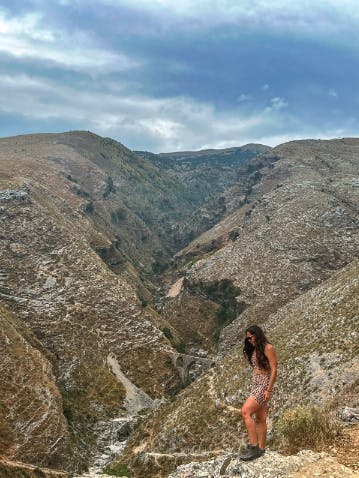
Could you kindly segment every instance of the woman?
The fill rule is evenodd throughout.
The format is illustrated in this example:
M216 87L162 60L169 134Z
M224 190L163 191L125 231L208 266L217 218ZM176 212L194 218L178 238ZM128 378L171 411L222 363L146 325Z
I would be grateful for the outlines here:
M267 428L267 404L270 399L277 373L277 362L275 350L266 337L263 331L259 326L254 325L247 328L243 351L244 355L248 360L253 369L251 391L250 395L242 407L241 412L247 431L249 440L249 444L245 453L240 456L241 459L247 461L257 458L262 455L265 451ZM252 418L255 414L255 420Z

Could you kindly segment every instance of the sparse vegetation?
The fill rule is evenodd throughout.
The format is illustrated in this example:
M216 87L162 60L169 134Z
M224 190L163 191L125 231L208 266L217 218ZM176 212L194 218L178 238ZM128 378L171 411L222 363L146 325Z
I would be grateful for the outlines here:
M121 208L118 208L114 211L111 212L111 222L114 224L119 224L125 220L126 220L127 216L127 210L123 208L119 207Z
M84 211L89 214L92 214L94 211L94 205L92 201L89 202L84 205Z
M173 347L177 352L182 354L186 352L186 343L182 340L175 337L174 336L170 328L169 327L165 327L161 329L166 338L168 339Z
M80 197L87 198L87 199L90 198L90 194L86 191L82 189L75 189L76 194Z
M105 474L114 476L119 477L126 477L131 478L132 476L131 472L130 471L127 466L122 464L117 464L119 465L108 466L103 469L103 473Z
M110 176L108 176L106 181L106 185L105 190L103 194L103 198L107 198L111 193L115 193L116 192L116 188L114 184L113 178Z
M223 279L223 280L197 284L193 286L196 290L198 287L200 292L206 295L206 297L220 305L216 313L216 317L219 325L222 326L226 325L233 321L246 307L245 302L237 302L236 297L240 295L240 289L234 286L230 279Z
M323 449L324 446L333 442L340 432L340 425L333 417L332 413L328 407L308 406L297 406L296 408L285 410L282 414L277 423L274 441L277 446L283 451L289 453L296 453L300 450L309 448L317 451Z
M152 265L152 269L153 273L158 275L159 274L163 273L168 267L169 266L168 262L165 259L159 258L157 259L156 259Z
M168 327L164 327L162 330L162 331L166 338L168 338L170 341L173 340L173 335L171 331Z
M179 342L174 344L174 348L176 349L178 353L182 353L184 354L186 350L186 346L184 342L182 341Z
M228 238L228 239L234 242L239 236L240 234L238 230L233 230L229 233Z
M0 454L3 455L6 453L7 449L11 446L12 442L14 439L14 433L10 425L7 421L5 417L4 409L4 405L0 403Z

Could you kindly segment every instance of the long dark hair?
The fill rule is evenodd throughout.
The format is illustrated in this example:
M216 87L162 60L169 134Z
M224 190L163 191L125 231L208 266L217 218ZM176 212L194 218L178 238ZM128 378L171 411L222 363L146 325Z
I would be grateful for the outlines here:
M244 342L243 353L248 360L251 365L251 358L253 354L254 350L256 350L256 355L258 362L259 368L267 370L270 368L269 362L264 352L265 346L266 344L270 343L266 337L262 329L259 326L253 325L246 329L246 334L249 333L255 337L255 346L252 345L250 341L246 338Z

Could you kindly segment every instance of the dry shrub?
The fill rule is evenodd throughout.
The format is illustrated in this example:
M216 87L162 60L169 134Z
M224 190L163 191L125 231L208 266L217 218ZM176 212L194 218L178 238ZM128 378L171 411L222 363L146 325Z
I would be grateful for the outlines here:
M287 453L296 453L303 449L311 449L316 451L320 451L326 446L332 443L341 431L341 427L331 411L326 407L320 408L316 406L297 406L296 408L285 410L277 423L274 441L278 448Z

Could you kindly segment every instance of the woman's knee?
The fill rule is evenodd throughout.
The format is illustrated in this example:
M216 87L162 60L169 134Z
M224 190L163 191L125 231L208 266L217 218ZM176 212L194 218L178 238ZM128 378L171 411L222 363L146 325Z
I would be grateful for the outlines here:
M261 411L256 413L256 421L258 424L262 424L265 425L267 420L267 416L265 412Z
M251 416L251 412L250 409L249 409L244 405L241 409L241 414L243 418L247 418Z

